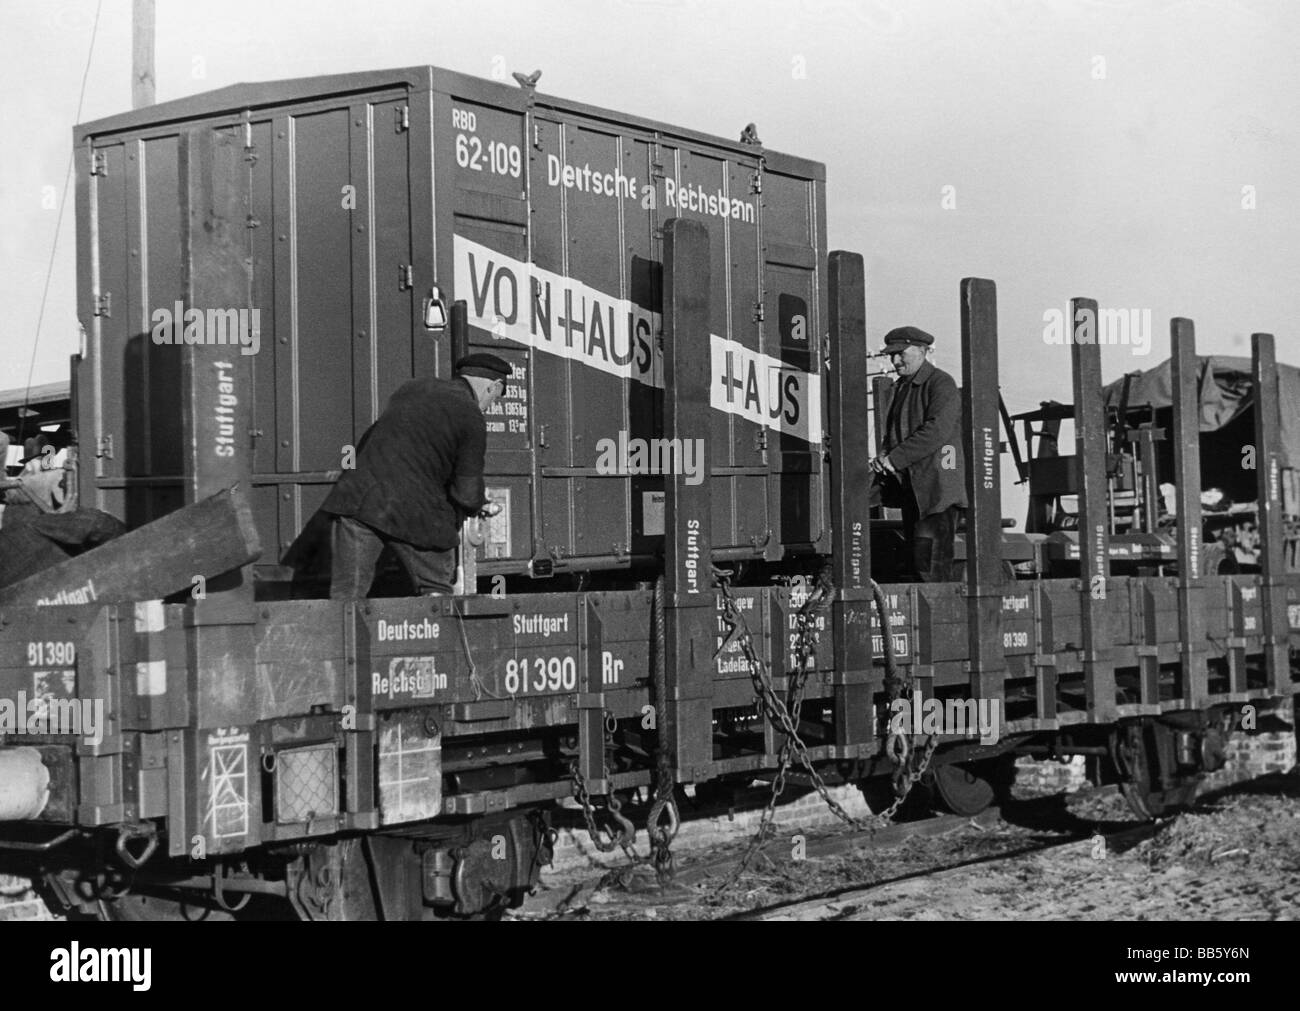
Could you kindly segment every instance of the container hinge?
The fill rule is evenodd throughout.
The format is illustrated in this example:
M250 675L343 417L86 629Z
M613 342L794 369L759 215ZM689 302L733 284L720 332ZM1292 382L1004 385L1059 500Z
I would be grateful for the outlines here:
M541 136L540 125L541 124L534 120L532 134L533 138L532 143L533 149L542 150L543 146Z
M246 221L246 227L249 229L254 229L261 226L260 220L251 214L248 214Z
M765 313L764 304L761 302L755 302L753 310L753 320L756 322L763 322L765 319Z
M755 431L755 451L766 452L768 448L768 437L766 428L760 428Z
M96 443L96 457L104 459L114 459L113 434L103 434L98 437Z
M406 131L410 128L409 106L404 105L394 109L395 127L395 133L401 133Z
M407 264L403 265L399 265L399 290L409 290L413 288L413 265Z
M101 317L111 318L111 292L106 291L96 295L94 301L94 315Z
M537 441L539 448L543 448L547 446L546 437L546 424L539 424L537 430Z
M750 177L749 190L751 194L762 194L762 178L760 170L755 170Z
M101 150L95 150L92 154L90 175L95 176L107 176L107 156L105 151Z

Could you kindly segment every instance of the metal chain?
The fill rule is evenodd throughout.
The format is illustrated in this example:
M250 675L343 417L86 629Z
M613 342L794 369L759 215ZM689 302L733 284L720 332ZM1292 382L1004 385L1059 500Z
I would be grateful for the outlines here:
M816 642L815 611L824 607L834 596L828 566L819 573L817 591L806 600L797 615L798 629L795 652L796 668L790 691L791 704L787 707L776 691L764 661L758 656L749 627L730 590L730 572L714 567L714 574L724 606L725 619L732 628L724 646L736 638L748 664L756 695L756 708L784 734L776 776L756 834L733 872L721 884L714 894L723 892L740 877L766 840L793 756L797 758L828 809L847 825L873 832L890 820L905 800L912 786L922 778L937 747L937 737L930 735L918 767L908 769L915 752L908 746L895 777L895 801L868 822L851 815L830 795L824 780L816 769L797 730L810 661ZM908 684L896 676L884 598L878 584L872 581L886 652L886 687L892 702Z
M755 692L755 709L784 734L775 779L755 836L736 868L718 888L720 893L737 880L766 842L794 758L798 761L828 810L849 826L874 832L891 819L926 772L937 746L937 737L929 734L919 763L914 762L916 752L905 735L894 734L887 739L887 750L896 760L895 801L868 821L851 816L830 794L798 730L810 664L817 642L816 613L826 608L835 595L828 565L819 572L816 591L811 592L796 614L795 668L786 701L781 698L764 663L754 646L753 635L730 589L731 572L714 566L713 573L723 603L724 617L731 629L717 653L737 641L748 665ZM667 749L660 743L656 748L656 795L646 822L651 854L643 858L634 851L636 828L621 812L621 804L612 788L607 795L607 810L620 827L620 835L602 838L588 790L576 762L572 765L573 794L579 802L589 835L600 852L611 852L620 846L633 865L610 873L626 884L626 874L637 865L652 863L661 885L672 879L674 868L670 845L680 825L673 791L673 778ZM911 679L897 678L883 592L872 580L885 649L887 698L892 702L911 686ZM664 653L663 578L656 582L654 599L656 699L667 697ZM662 743L665 711L661 713L658 733ZM660 824L665 812L669 818L667 826Z
M608 792L606 806L611 816L619 826L619 834L606 840L602 838L601 831L595 822L595 811L588 792L585 780L574 761L571 771L571 776L573 783L573 795L579 802L590 838L600 852L610 852L620 847L636 860L636 854L629 851L635 840L635 827L629 819L621 813L621 803L612 789Z
M601 838L585 781L575 761L572 767L574 795L579 801L590 837L600 852L611 852L619 845L632 863L630 867L615 870L610 874L625 886L631 871L643 864L653 865L660 886L669 884L674 876L675 868L671 845L681 823L674 793L675 785L664 725L667 695L665 610L665 583L661 575L655 584L653 600L653 679L655 703L658 707L655 754L656 770L655 796L647 816L647 830L650 846L648 856L641 856L634 850L636 829L632 822L621 814L621 804L613 789L609 790L606 803L608 810L621 829L620 835L607 841Z
M655 754L656 766L656 784L655 797L647 817L647 828L651 849L651 857L660 885L666 885L676 873L670 845L677 834L680 819L674 795L675 783L664 722L667 712L666 618L665 613L666 586L664 576L660 574L654 588L652 614L654 625L653 684L657 709ZM666 814L668 823L662 822Z

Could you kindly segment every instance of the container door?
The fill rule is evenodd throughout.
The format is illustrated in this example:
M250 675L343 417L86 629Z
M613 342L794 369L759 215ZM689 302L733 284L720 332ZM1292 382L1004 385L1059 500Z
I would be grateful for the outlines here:
M713 362L712 418L710 431L714 544L716 548L761 548L775 533L768 520L766 431L772 376L761 356L762 320L758 262L759 227L756 198L749 190L755 167L686 147L665 146L662 219L677 216L699 220L709 228L711 256L711 333L695 337Z
M468 348L450 350L448 366L457 350L491 353L509 362L513 370L503 397L487 416L486 492L503 506L502 514L481 526L482 542L475 547L480 573L519 570L518 560L533 557L534 398L543 379L533 374L534 361L528 337L535 318L528 265L528 164L525 155L525 117L522 111L503 110L465 96L434 96L434 163L455 167L438 178L439 238L449 231L454 265L454 299L466 301L469 319Z
M822 409L820 393L822 349L818 276L818 244L812 182L768 171L763 178L764 279L765 353L781 362L781 432L774 433L777 451L774 462L781 540L786 545L811 545L822 535L821 453Z
M128 509L124 476L144 471L145 462L131 446L126 415L129 403L137 411L144 396L142 363L146 338L138 334L133 348L130 342L133 328L130 284L128 280L130 218L126 169L126 151L122 142L94 147L95 171L92 182L97 245L93 281L93 315L87 323L91 359L95 362L96 376L89 394L94 405L94 424L99 456L95 463L96 506L119 517L133 528L151 518L141 502ZM83 459L92 452L89 440ZM138 414L131 428L138 431Z

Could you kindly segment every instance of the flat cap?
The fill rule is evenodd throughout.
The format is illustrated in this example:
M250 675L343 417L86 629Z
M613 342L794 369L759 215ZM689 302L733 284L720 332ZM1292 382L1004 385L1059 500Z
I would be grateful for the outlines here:
M892 330L885 336L885 352L892 352L908 346L931 347L936 339L928 333L914 326L903 326Z
M512 373L512 368L510 364L498 356L488 353L475 353L463 357L455 363L455 371L457 375L476 376L495 380L508 378Z

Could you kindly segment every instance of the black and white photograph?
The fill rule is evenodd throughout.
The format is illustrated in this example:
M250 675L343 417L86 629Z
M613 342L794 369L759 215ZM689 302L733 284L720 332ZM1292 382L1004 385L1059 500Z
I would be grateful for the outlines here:
M411 944L408 927L308 928L294 922L436 921L485 955L475 922L536 924L522 946L584 944L551 924L611 924L598 951L688 941L669 921L888 922L797 939L813 945L901 944L956 972L1067 953L1082 995L1157 983L1211 990L1285 983L1286 922L1300 920L1300 6L1285 0L298 0L5 0L0 5L0 461L0 938L25 950L16 986L82 982L165 996L203 961L239 953L260 971ZM196 941L149 924L242 922ZM693 963L744 939L695 938Z

